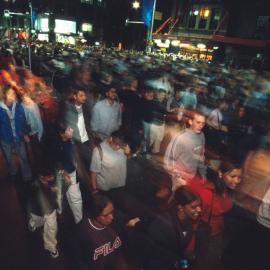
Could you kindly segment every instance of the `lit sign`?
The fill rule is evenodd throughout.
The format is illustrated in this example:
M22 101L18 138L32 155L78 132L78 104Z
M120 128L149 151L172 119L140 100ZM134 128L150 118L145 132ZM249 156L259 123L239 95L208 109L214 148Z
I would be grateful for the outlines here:
M82 31L85 32L92 32L93 30L93 25L89 23L83 23L82 26Z
M44 32L48 32L49 30L49 22L48 18L41 18L40 21L40 30Z
M75 34L76 32L76 23L75 21L71 21L65 20L56 19L55 22L55 27L54 31L57 33L68 34L72 33Z

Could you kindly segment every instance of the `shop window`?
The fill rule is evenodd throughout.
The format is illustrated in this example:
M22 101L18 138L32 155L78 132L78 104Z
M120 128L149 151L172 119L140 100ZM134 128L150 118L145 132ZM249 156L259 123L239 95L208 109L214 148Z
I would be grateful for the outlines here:
M189 16L188 24L188 28L195 28L196 24L197 17L199 13L199 11L195 9L194 9L190 11Z
M81 0L81 3L90 4L88 5L93 5L94 4L94 0Z

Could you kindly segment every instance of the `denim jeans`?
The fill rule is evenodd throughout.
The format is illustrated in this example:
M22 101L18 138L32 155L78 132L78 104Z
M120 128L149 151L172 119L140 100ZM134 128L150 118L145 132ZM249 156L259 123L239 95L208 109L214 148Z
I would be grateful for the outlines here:
M14 156L13 157L13 152L15 152L19 160L22 176L22 177L24 181L28 181L31 179L32 175L27 156L26 152L25 143L23 142L10 143L2 141L1 142L1 146L8 166L9 174L14 177L17 173L17 168Z

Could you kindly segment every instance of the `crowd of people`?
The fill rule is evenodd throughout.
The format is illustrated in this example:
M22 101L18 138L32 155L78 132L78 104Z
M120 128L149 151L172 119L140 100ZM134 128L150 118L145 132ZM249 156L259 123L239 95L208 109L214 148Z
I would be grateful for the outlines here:
M225 269L221 259L228 240L224 219L233 207L232 193L242 181L242 166L248 153L259 147L269 148L269 130L268 123L270 99L270 74L247 70L230 69L218 64L185 61L175 58L146 55L142 53L100 48L80 48L38 43L32 46L32 72L27 66L27 58L18 48L3 42L0 59L0 141L2 153L5 158L9 181L23 186L24 203L27 209L29 231L34 231L43 225L43 237L44 249L49 251L52 258L59 257L59 246L57 238L59 216L65 215L65 201L72 212L74 241L70 247L74 252L74 268L79 269L115 270L130 269L160 270L181 269ZM163 168L162 172L150 167L133 181L129 179L133 167L128 165L141 159L145 164L150 160L162 160ZM218 166L211 166L211 159L218 160ZM262 213L258 220L270 218Z

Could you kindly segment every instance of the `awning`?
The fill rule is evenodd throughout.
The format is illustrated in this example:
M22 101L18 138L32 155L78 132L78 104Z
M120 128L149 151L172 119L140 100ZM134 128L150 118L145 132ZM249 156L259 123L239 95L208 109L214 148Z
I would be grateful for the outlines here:
M213 35L215 36L212 36L211 40L216 42L227 43L238 45L241 45L255 47L264 47L268 45L266 44L270 44L270 40L249 39L243 38L233 37L217 35Z

